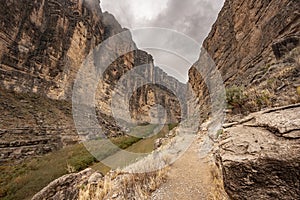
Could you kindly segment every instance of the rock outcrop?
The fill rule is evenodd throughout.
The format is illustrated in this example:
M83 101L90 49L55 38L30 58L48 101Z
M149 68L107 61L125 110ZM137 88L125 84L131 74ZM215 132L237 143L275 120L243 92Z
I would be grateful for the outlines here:
M230 91L240 91L240 99L235 102L229 102L231 107L235 113L247 113L259 110L263 108L287 105L293 103L299 102L299 96L296 91L300 84L299 65L300 32L299 11L300 2L296 0L284 0L264 1L258 2L254 1L226 0L217 20L214 25L209 35L204 42L204 47L215 63L223 78L226 88ZM207 89L202 76L199 74L200 62L198 62L189 70L189 81L194 91L198 94L203 113L208 113L209 111L205 105L209 104L209 99ZM236 87L239 90L229 90Z
M204 48L213 60L223 79L227 98L227 121L232 124L227 124L219 143L220 148L216 156L220 158L220 165L223 171L225 188L231 199L299 199L300 195L299 180L300 153L299 144L299 105L294 105L300 102L299 90L300 82L300 15L299 10L300 2L296 0L249 1L235 0L226 0L223 8L208 37L204 42ZM205 67L206 52L202 51L199 61L195 63L189 72L189 82L199 99L198 106L202 115L202 121L211 115L211 98L205 80L212 78L198 72ZM293 105L289 107L256 113L241 121L244 115L273 107L278 107L287 105Z
M64 100L53 100L36 94L28 93L18 93L0 88L0 158L0 163L7 161L17 161L34 156L41 155L62 148L63 146L70 145L77 143L78 139L73 121L71 103Z
M42 190L33 197L32 200L61 199L76 200L79 196L79 192L80 188L85 186L86 184L91 183L92 183L95 178L100 177L97 179L101 179L103 177L100 173L95 173L92 169L88 168L88 169L82 171L78 173L68 174L59 178L55 180Z
M124 173L116 171L111 171L104 176L100 173L89 168L78 173L69 174L59 178L50 183L50 184L38 193L31 199L35 200L58 199L78 200L93 199L103 199L107 200L112 199L120 200L127 199L149 199L152 192L165 180L166 174L164 170L160 170L159 172L154 172L146 174L138 174Z
M220 155L224 179L225 188L227 192L232 199L300 199L300 183L299 178L300 174L300 120L299 116L300 110L300 104L289 106L251 114L250 116L236 123L227 125L221 138L218 155Z

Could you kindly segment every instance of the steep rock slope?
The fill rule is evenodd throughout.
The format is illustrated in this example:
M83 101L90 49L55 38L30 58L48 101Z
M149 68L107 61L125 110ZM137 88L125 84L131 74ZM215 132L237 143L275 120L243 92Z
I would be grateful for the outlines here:
M89 51L104 39L105 26L102 22L102 14L97 5L97 1L89 1L94 3L94 5L84 3L87 1L79 1L75 0L71 1L64 0L64 1L47 0L41 1L5 1L1 7L1 77L2 85L9 89L21 92L32 92L44 94L51 98L56 99L66 98L69 92L72 80L82 61Z
M0 119L0 164L4 161L14 161L21 160L25 158L44 154L61 148L64 146L76 143L78 140L72 117L72 110L70 102L63 100L59 101L50 99L36 94L26 93L18 93L0 88L0 110L1 114Z
M227 0L224 5L208 37L204 42L204 47L214 61L222 76L229 93L233 93L240 97L229 101L231 107L235 113L245 113L259 110L266 107L279 106L299 102L299 94L297 94L297 88L300 84L299 75L299 55L300 35L299 10L300 2L296 0L291 1L287 0L282 1L276 0L259 2L255 1ZM200 65L198 61L189 71L189 82L193 88L198 94L202 108L205 113L210 112L203 105L210 101L204 81L198 71Z
M234 123L224 125L223 135L219 142L219 150L216 154L220 161L220 165L223 171L225 188L231 199L299 199L299 180L294 177L299 177L299 105L293 105L300 101L300 59L300 23L299 12L300 2L296 0L245 1L239 0L226 0L217 20L204 44L205 49L214 61L223 78L227 96L228 110L227 121ZM210 115L210 96L203 78L208 78L199 73L206 52L202 52L199 61L189 70L189 81L194 91L198 94L200 111L204 115L202 120ZM268 108L268 107L291 105L291 106L257 113L243 120L240 114L246 114Z
M104 25L101 20L102 14L100 9L91 9L97 7L97 2L87 4L83 1L28 1L4 1L1 7L1 27L0 31L1 39L0 67L1 85L1 102L4 106L4 113L1 117L1 161L10 160L17 160L45 153L60 148L65 145L72 144L78 140L71 113L71 102L65 101L56 101L56 99L69 99L71 90L72 82L81 63L91 48L104 39ZM63 138L64 132L68 137L67 141Z

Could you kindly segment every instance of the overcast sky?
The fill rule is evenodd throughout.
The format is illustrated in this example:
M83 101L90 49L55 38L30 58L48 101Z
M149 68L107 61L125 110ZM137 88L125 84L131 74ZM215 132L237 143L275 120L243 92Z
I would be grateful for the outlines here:
M123 27L131 29L135 29L145 27L158 27L171 29L185 34L196 41L201 44L211 29L211 27L215 21L219 12L224 4L224 0L101 0L101 6L102 10L112 13ZM160 66L162 68L169 74L177 77L180 81L185 82L187 81L187 72L190 67L189 63L180 62L170 55L170 58L164 53L153 50L146 49L149 53L153 54L155 60L155 64ZM134 35L134 40L139 48L139 39ZM199 55L201 46L199 46L199 50L196 52L190 52L188 53ZM169 43L175 43L178 41L168 40ZM183 45L182 48L188 48Z

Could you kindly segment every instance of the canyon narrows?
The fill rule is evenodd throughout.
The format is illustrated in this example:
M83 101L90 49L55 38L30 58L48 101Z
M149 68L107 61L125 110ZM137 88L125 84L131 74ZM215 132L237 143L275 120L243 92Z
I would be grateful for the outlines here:
M144 50L138 48L131 30L122 27L112 13L102 11L99 0L3 0L0 10L0 132L0 198L8 199L173 199L300 199L300 27L300 0L270 0L262 1L226 0L208 36L203 43L199 59L190 67L188 83L182 83L155 64L155 57ZM149 35L147 39L154 42L153 37L159 37L163 44L172 41L183 50L189 49L188 44L174 38L165 38L161 36ZM169 155L177 155L176 159Z

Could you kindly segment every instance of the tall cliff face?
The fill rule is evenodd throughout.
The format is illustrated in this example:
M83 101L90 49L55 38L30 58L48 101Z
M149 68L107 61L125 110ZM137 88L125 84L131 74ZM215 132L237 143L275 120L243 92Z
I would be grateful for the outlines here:
M71 103L72 89L76 75L84 60L95 47L108 38L121 32L125 31L112 15L106 12L102 13L98 0L87 1L83 0L48 0L34 1L24 0L20 1L14 0L4 0L0 9L0 66L1 102L6 114L0 117L1 123L0 129L1 143L1 160L12 159L18 159L48 152L68 144L72 144L78 139L73 122L71 110ZM106 71L103 81L99 83L96 107L100 122L106 130L108 136L124 135L124 133L116 124L111 114L110 102L114 85L128 71L141 64L146 64L153 68L153 58L145 52L136 50L120 57L110 65ZM131 107L133 118L142 118L141 121L149 121L143 118L147 116L147 109L139 107L148 107L148 102L143 102L149 93L147 89L142 89L141 93L133 95L132 102L136 102ZM172 108L171 115L174 119L179 120L179 106L176 102L176 98L167 90L151 86L154 92L169 100L163 104ZM136 47L130 35L128 40L121 45L110 47L116 52ZM170 84L176 87L180 85L178 81L169 77ZM145 110L141 117L136 116L140 110ZM18 116L13 113L16 108L24 112L18 112ZM159 98L155 98L151 105L155 104Z
M294 104L299 102L300 70L300 15L299 11L300 1L296 0L276 0L258 1L226 0L217 20L204 44L205 49L214 61L223 78L226 87L228 110L227 120L234 123L224 124L225 128L216 147L216 154L223 172L224 183L226 191L232 199L299 199L299 180L294 178L299 176L299 144L300 140L299 133L299 104ZM189 70L189 82L194 90L198 95L201 112L206 118L211 110L209 106L210 99L208 90L199 71L202 58L201 55L199 61ZM290 105L290 106L258 112L242 120L240 115L270 107L281 106Z
M85 1L77 0L70 1L70 0L57 1L53 0L33 1L24 1L5 1L1 7L1 51L0 55L1 59L1 83L7 88L21 92L31 92L44 94L53 99L60 99L68 97L70 94L71 83L81 63L90 50L105 38L105 25L102 21L103 16L98 5L99 1L91 1L94 5Z
M229 102L230 105L234 112L247 112L256 111L266 107L279 106L299 102L299 96L296 91L300 83L299 77L299 51L300 39L299 10L300 2L296 0L252 1L226 0L221 12L208 37L204 43L204 47L214 61L222 76L228 93L242 94L242 97L236 102ZM198 62L189 70L189 82L202 100L201 105L208 102L207 92L200 93L199 91L207 91L206 87L200 75L196 69L200 67ZM229 101L235 101L230 98Z
M105 38L104 25L102 21L103 15L97 5L99 1L92 1L88 4L83 1L56 1L52 0L34 1L25 1L3 1L1 6L0 19L1 23L0 34L0 51L1 103L4 113L1 117L1 161L12 160L17 160L42 154L61 148L65 145L72 144L78 140L71 113L71 103L66 101L55 101L55 99L65 99L69 98L73 79L82 61L89 51Z
M186 111L185 106L181 107L180 100L184 101L185 96L186 95L179 91L185 91L186 84L181 83L174 78L168 75L162 70L154 65L152 56L146 52L138 50L136 50L127 54L124 59L120 58L113 62L103 74L103 80L99 84L96 96L97 100L97 107L102 117L101 123L108 124L107 120L111 120L111 119L103 117L104 115L109 116L113 116L112 106L115 106L115 118L119 118L126 121L128 116L124 116L124 107L118 107L122 104L126 103L129 108L130 114L133 122L142 124L147 123L151 123L151 110L154 106L159 104L167 110L166 117L166 123L179 123ZM152 117L158 120L157 123L165 122L163 119L159 120L159 110L154 112ZM128 90L133 89L133 94L128 96ZM118 97L113 99L113 93L118 93ZM174 93L183 95L181 97L177 97ZM118 134L122 134L122 131L118 131ZM130 74L130 69L134 72Z

